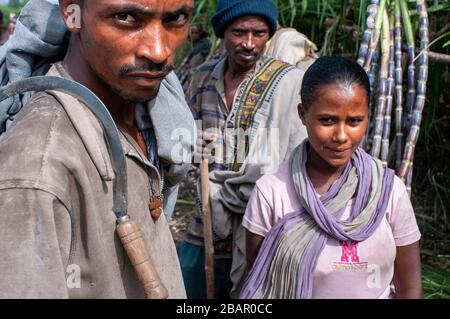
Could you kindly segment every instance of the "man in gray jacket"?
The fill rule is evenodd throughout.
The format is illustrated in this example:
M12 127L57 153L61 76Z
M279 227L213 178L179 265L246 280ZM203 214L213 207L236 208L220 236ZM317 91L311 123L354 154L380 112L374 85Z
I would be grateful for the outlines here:
M143 298L143 290L115 232L116 218L112 210L114 172L100 123L83 103L64 93L49 91L37 95L7 124L8 129L0 141L0 298ZM174 207L178 183L187 171L189 165L178 159L174 159L171 147L177 143L190 152L192 142L169 140L172 130L181 129L193 135L194 123L183 97L181 86L171 70L175 52L187 36L189 17L193 9L193 0L144 0L138 1L84 0L59 0L60 8L44 0L31 0L23 11L18 30L28 37L31 32L42 32L36 36L46 39L62 32L57 29L44 29L49 25L62 14L71 35L63 60L53 64L47 74L72 79L86 86L103 101L120 130L122 146L125 154L128 179L128 206L131 217L138 221L158 274L169 293L169 298L185 298L185 290L173 240L165 216L150 213L156 201L165 195L164 208ZM17 40L6 45L10 49L18 45ZM13 114L14 102L5 114ZM45 24L32 18L46 18ZM55 43L48 43L54 50ZM15 53L23 54L22 48ZM10 72L9 81L15 74ZM25 59L16 59L17 64Z

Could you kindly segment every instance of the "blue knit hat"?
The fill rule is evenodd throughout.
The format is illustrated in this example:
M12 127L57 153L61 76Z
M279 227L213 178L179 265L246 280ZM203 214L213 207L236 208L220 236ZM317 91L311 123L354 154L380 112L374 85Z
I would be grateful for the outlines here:
M213 28L217 37L222 39L226 29L233 21L242 16L251 15L255 15L260 16L266 19L269 26L269 33L271 38L277 29L278 11L276 6L272 0L219 0L215 14L211 20Z

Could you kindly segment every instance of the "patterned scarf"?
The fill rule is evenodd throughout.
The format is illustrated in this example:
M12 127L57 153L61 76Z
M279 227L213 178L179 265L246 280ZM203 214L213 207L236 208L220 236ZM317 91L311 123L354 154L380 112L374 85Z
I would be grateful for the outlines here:
M236 134L235 153L235 158L230 168L233 171L238 171L242 165L246 156L248 155L250 140L248 129L253 128L255 115L262 106L265 101L271 99L273 92L283 75L294 66L281 61L266 57L263 64L258 72L243 86L242 91L237 97L239 107L236 111L234 127L239 129Z
M365 240L373 234L384 217L392 189L394 174L392 170L383 167L380 161L372 158L361 149L357 149L341 176L337 179L326 193L319 198L316 193L306 171L307 149L308 142L304 141L293 153L290 160L290 169L297 194L303 207L303 210L285 215L269 232L264 240L254 265L245 283L240 298L268 298L272 299L283 298L312 298L313 274L320 254L329 237L344 241L353 241L360 242ZM348 203L357 192L348 220L340 221Z

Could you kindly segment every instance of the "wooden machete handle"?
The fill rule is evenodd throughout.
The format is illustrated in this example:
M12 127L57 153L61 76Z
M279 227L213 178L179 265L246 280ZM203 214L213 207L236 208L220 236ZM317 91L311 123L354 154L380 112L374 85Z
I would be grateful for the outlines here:
M148 299L168 299L168 291L161 281L151 258L145 242L142 235L138 221L133 220L129 220L119 223L117 226L117 232L124 248L137 274L140 281L144 288L145 297Z

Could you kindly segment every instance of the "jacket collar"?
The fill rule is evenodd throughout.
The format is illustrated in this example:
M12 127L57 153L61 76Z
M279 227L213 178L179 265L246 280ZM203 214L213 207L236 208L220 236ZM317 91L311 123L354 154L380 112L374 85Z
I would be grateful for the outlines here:
M104 140L103 130L99 121L86 105L70 95L59 91L48 91L48 93L52 95L57 99L64 109L78 134L80 137L88 153L102 178L107 181L113 180L115 175L112 167L111 160L105 139ZM50 69L47 74L49 76L56 76L74 80L70 76L64 69L61 63L55 63Z

